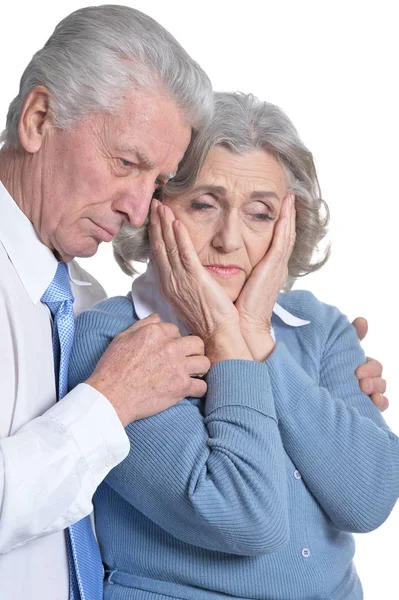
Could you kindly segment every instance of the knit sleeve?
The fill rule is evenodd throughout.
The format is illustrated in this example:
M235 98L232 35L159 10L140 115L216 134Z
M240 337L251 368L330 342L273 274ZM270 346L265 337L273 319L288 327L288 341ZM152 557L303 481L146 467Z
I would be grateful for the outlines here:
M131 448L128 457L110 472L105 482L149 519L180 540L208 549L240 555L255 555L278 551L288 542L289 533L285 463L286 458L278 429L270 383L264 376L263 366L249 361L225 361L212 367L207 378L208 388L206 400L187 398L171 408L152 417L132 423L126 428ZM118 334L121 327L120 319L97 310L84 313L78 321L71 367L71 383L75 385L89 375L112 337L112 328Z
M177 405L153 417L128 425L127 432L131 445L130 455L111 472L106 481L111 487L155 523L182 541L211 550L243 555L256 555L278 551L288 542L288 512L284 453L275 416L271 391L265 383L261 369L246 361L226 361L213 366L208 376L208 391L205 403L194 399L185 399Z
M273 354L265 363L270 377L283 445L286 451L301 473L306 484L338 529L355 532L366 532L377 528L389 515L399 495L399 439L390 431L381 414L366 395L362 393L354 373L356 369L365 359L354 329L346 318L336 309L324 305L329 326L322 352L318 386L291 356L284 344L278 344Z

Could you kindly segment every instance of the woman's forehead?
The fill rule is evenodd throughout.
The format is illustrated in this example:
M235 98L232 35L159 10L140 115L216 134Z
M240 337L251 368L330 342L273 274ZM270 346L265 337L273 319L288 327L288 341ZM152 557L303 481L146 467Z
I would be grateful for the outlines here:
M214 148L208 153L198 177L195 185L211 184L217 186L223 187L239 186L243 188L250 188L263 187L270 188L282 193L286 186L285 175L283 168L275 157L269 153L263 150L258 150L242 152L234 152L226 148L218 146Z

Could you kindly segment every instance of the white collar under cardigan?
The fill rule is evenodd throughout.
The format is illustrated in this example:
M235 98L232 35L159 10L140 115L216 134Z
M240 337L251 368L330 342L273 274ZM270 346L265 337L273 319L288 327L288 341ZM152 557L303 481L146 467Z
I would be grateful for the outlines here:
M174 310L161 295L158 288L158 284L156 272L150 260L146 271L134 280L132 287L132 298L137 316L142 319L153 313L157 313L163 322L170 322L176 325L183 336L190 333L186 326L178 316ZM290 326L297 327L309 324L309 321L301 319L295 316L276 303L274 306L273 311L284 323ZM275 340L273 328L272 327L272 335Z

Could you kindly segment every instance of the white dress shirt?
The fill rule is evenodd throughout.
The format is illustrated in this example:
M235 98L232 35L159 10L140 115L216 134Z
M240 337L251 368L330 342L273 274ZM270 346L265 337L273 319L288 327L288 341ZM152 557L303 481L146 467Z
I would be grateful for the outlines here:
M106 398L87 384L81 384L56 404L56 397L52 341L52 321L49 309L39 300L55 275L57 262L53 254L39 239L31 223L21 211L0 182L0 492L0 600L68 600L69 590L68 567L64 528L92 512L92 495L111 468L124 459L129 450L128 439L115 411ZM71 286L75 299L75 311L79 312L106 296L101 286L76 263L70 263Z

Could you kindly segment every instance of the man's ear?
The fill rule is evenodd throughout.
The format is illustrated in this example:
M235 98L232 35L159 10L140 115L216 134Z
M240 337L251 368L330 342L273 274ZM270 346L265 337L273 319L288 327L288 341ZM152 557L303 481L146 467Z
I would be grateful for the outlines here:
M18 130L20 141L24 149L30 153L36 153L41 147L45 135L48 130L53 127L53 124L49 108L50 92L45 86L37 86L31 90L25 100L21 113L18 126Z

